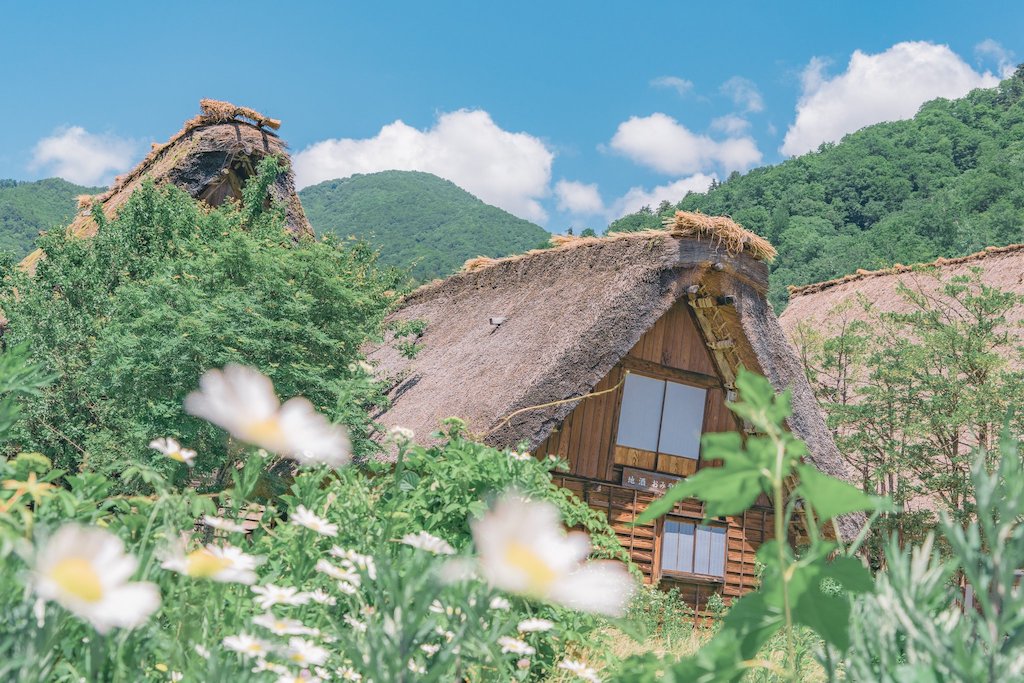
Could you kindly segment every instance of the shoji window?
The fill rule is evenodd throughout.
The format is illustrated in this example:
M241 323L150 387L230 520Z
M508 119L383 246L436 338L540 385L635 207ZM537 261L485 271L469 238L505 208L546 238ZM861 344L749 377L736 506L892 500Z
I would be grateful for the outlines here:
M616 445L695 460L699 458L701 432L704 419L704 411L707 391L701 388L631 373L625 381Z
M725 573L727 528L720 526L708 526L671 519L667 519L664 523L661 557L661 571L692 574L724 578Z

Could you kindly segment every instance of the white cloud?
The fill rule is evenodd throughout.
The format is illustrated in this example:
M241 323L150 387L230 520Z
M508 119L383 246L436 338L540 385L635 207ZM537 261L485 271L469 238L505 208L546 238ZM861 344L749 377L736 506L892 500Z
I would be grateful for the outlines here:
M35 146L28 167L32 172L39 171L57 176L76 184L93 186L110 183L115 173L129 169L137 158L138 146L136 142L111 135L91 134L79 125L57 129L53 135L42 139Z
M940 97L957 98L976 88L995 86L999 79L990 72L979 73L974 70L947 46L923 42L902 42L881 53L870 55L858 50L853 53L845 72L832 78L825 76L825 62L817 58L811 60L803 75L803 93L797 105L796 120L789 127L780 151L788 155L797 155L817 148L822 142L837 141L844 135L874 123L911 118L925 101Z
M764 108L763 97L754 83L747 79L735 75L720 86L720 91L731 98L736 105L746 112L761 112Z
M611 148L637 162L661 172L677 175L701 172L712 166L720 166L726 171L747 169L761 161L762 156L754 140L750 136L728 138L719 142L707 136L695 134L669 116L663 113L655 113L646 117L633 117L620 124L610 143Z
M605 209L604 204L596 183L588 184L576 181L559 180L555 187L555 193L557 197L557 208L561 211L569 212L575 215L595 215L604 213Z
M734 114L728 114L712 120L710 125L711 129L725 133L725 134L734 136L744 134L750 127L750 122L742 117Z
M995 62L1002 78L1008 78L1015 72L1015 57L1014 53L993 39L985 39L976 45L974 49L976 57L980 60L988 59Z
M382 127L376 136L364 139L345 138L324 140L311 145L294 156L297 186L301 188L321 181L386 170L416 170L432 173L451 181L487 202L498 206L518 216L537 221L545 221L547 216L538 199L548 195L554 153L538 138L523 132L509 132L499 127L485 110L459 110L440 115L434 126L426 130L416 129L399 120Z
M674 76L663 76L654 79L649 83L653 87L672 89L676 91L678 95L682 96L692 91L694 85L692 81Z
M632 187L621 197L611 204L607 212L607 217L609 221L613 220L638 210L644 206L650 206L653 210L664 200L675 203L681 200L689 192L705 192L717 177L713 174L698 173L691 176L677 180L669 184L657 186L649 190L641 187Z

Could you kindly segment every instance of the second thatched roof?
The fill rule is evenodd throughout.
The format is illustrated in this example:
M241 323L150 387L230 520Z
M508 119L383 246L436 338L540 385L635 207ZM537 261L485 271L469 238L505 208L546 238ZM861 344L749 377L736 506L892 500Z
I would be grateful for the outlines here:
M96 224L92 216L93 207L98 204L108 219L113 219L130 196L147 178L159 183L171 183L212 206L218 206L228 199L239 199L244 184L262 158L272 155L288 160L287 146L273 131L280 127L280 121L269 118L251 109L205 98L200 103L202 113L187 121L180 131L163 144L155 144L149 154L134 169L117 178L108 191L94 196L84 195L79 198L79 211L67 229L71 235L87 238L95 234ZM295 191L294 177L289 164L269 190L270 199L285 206L287 229L298 236L314 234ZM42 253L38 249L23 260L23 266L31 272Z

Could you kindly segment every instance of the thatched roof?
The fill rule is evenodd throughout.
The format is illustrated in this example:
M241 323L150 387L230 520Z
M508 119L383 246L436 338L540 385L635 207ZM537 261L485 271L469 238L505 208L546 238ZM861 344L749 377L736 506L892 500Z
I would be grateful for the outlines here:
M779 319L789 339L809 330L825 338L838 335L840 326L853 320L869 321L870 315L863 304L870 304L873 312L909 312L913 306L897 292L899 284L932 297L945 298L940 291L943 283L953 277L971 275L974 269L979 269L981 283L1024 296L1024 244L1002 247L992 247L968 256L909 266L898 264L892 268L875 271L861 271L843 278L790 289L790 303ZM1011 330L1024 341L1024 332L1018 324L1024 319L1024 307L1017 306L1008 317Z
M114 218L118 210L146 178L159 183L172 183L212 206L218 206L229 198L240 198L242 186L263 157L274 154L288 160L287 146L271 129L280 128L280 121L266 117L254 110L215 100L205 99L200 102L202 113L187 121L180 131L163 144L155 144L149 154L134 169L117 178L108 191L95 196L84 195L78 198L78 212L68 228L70 234L86 238L95 234L96 224L92 216L92 207L99 202L107 218ZM305 215L295 190L293 173L288 167L270 189L270 198L285 205L288 229L297 235L312 235L313 231ZM37 250L23 260L23 266L31 272L43 252Z
M390 342L371 349L368 355L379 376L392 384L390 409L375 417L386 426L412 427L423 440L451 415L465 420L470 432L494 447L512 447L523 441L535 448L577 405L574 400L520 413L506 422L504 418L517 410L584 396L615 366L649 328L681 298L712 302L717 296L733 296L732 305L714 306L713 333L721 340L731 339L735 344L717 356L727 367L719 367L724 376L734 375L739 364L766 375L777 389L792 388L794 412L790 425L794 433L807 442L813 461L822 471L848 479L849 473L833 442L799 364L765 298L769 271L763 260L775 254L770 245L730 221L679 212L672 222L678 229L616 234L605 238L561 239L556 247L502 259L475 260L465 271L421 288L406 298L389 322L423 321L426 328L416 343L419 351L410 361Z

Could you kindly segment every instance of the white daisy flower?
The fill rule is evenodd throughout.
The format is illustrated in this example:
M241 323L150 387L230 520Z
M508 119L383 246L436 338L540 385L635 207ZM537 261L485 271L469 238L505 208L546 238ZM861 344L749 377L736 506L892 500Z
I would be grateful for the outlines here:
M271 647L270 643L245 633L236 635L228 636L223 639L222 643L225 648L242 654L248 657L264 658L270 651Z
M429 656L433 656L439 651L441 646L437 644L431 644L425 643L420 645L420 649L424 652Z
M517 628L520 633L539 632L543 632L551 630L554 626L553 622L549 620L540 618L531 618L522 621L519 623Z
M209 649L199 643L194 646L194 651L201 657L205 659L209 659L211 657L211 653Z
M97 527L85 527L69 523L60 527L41 549L36 558L32 583L34 592L42 599L55 602L89 623L100 633L106 633L114 627L132 629L144 623L160 606L160 593L156 583L128 581L139 566L135 556L126 553L123 542L116 535Z
M444 638L449 643L453 640L455 636L454 632L445 629L440 626L435 626L435 633Z
M246 527L232 520L221 517L206 515L202 519L204 524L211 528L231 533L246 533Z
M184 673L176 671L172 671L169 676L169 680L173 682L179 682L184 680Z
M427 671L425 667L417 662L413 660L409 660L408 665L408 669L413 673L420 675L424 675Z
M528 461L534 458L529 452L509 451L508 455L510 459L517 461Z
M342 564L354 569L359 569L365 572L371 580L376 580L376 570L374 558L371 556L361 554L353 550L343 549L338 546L332 546L329 552L333 556L341 560Z
M315 636L319 635L319 630L314 628L308 627L299 620L277 617L271 613L255 616L252 620L254 624L267 629L276 635L308 635Z
M314 531L322 535L332 537L337 536L338 530L338 525L330 523L324 518L318 516L303 505L299 505L291 514L290 519L290 523L297 526L301 526Z
M497 596L492 598L489 604L490 608L494 610L507 610L511 608L511 604L505 597Z
M387 439L393 443L400 447L413 441L415 434L413 430L411 429L399 426L394 426L389 429Z
M240 440L296 460L303 464L326 464L335 468L351 461L351 449L347 433L342 427L333 424L315 410L312 404L305 398L295 397L281 405L269 378L254 369L236 364L229 364L222 370L209 370L200 379L200 390L189 394L185 401L185 411L206 420L224 429Z
M271 584L252 586L252 591L257 594L256 603L263 609L268 609L274 605L278 604L289 605L302 605L309 602L308 595L299 592L295 587L283 586L278 586Z
M309 600L315 603L331 606L336 605L337 601L335 597L323 590L318 588L313 591L307 592L303 594L310 599Z
M251 584L257 579L254 569L263 562L263 558L246 554L240 548L230 545L219 546L209 545L201 547L186 554L183 540L175 547L161 564L162 568L195 578L208 579L217 582Z
M519 639L508 636L501 636L497 641L501 648L501 653L510 653L529 656L535 654L535 649L527 643Z
M348 666L337 669L335 672L341 680L350 681L361 681L363 676Z
M361 621L360 621L349 615L345 615L343 618L346 624L350 626L353 630L357 632L364 633L367 631L367 624Z
M352 567L339 567L324 559L319 559L314 567L315 570L328 576L331 578L357 586L361 585L361 575Z
M311 675L306 671L293 672L285 672L277 679L277 683L322 683L321 679L317 676Z
M558 668L569 672L581 679L593 683L601 683L601 680L596 671L584 663L574 660L566 659L557 664Z
M401 540L402 543L421 550L440 555L450 555L455 553L454 549L447 541L422 530L414 534L411 533L404 536Z
M337 587L340 592L346 595L355 595L359 592L357 586L345 581L337 581Z
M197 455L196 451L190 449L182 448L180 443L172 437L163 437L152 440L149 444L149 448L156 450L171 459L185 464L190 468L194 466L194 461Z
M276 673L280 675L284 675L288 673L288 669L284 666L276 663L273 663L261 658L257 660L256 665L250 670L254 673L268 672Z
M560 522L559 512L553 504L541 501L527 501L514 493L505 495L483 518L471 522L474 540L477 547L481 572L491 585L502 590L544 599L578 610L620 617L636 589L635 582L622 563L611 561L586 561L590 551L589 539L585 533L577 532L566 534Z
M281 651L288 661L299 666L305 667L322 665L326 662L330 655L328 651L312 642L300 637L290 637L287 648Z

